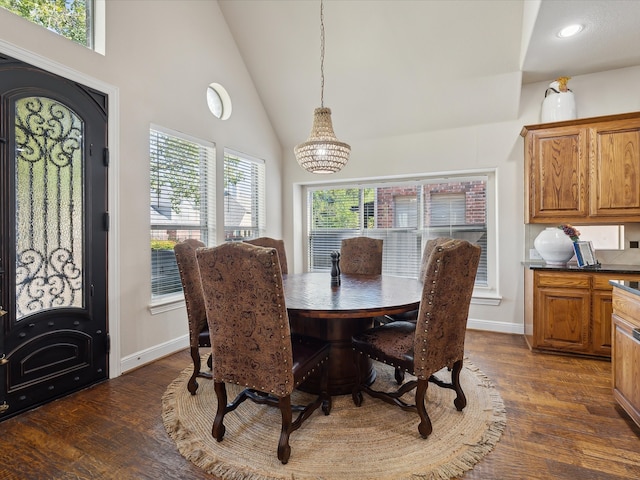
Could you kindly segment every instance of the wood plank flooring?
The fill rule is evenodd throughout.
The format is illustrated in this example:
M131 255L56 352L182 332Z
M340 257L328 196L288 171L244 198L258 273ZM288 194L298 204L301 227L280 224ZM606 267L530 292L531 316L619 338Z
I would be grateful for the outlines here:
M640 479L640 430L616 404L611 395L609 362L529 352L522 336L473 331L468 331L466 346L467 355L497 386L507 409L507 428L495 449L461 478L481 480L540 479L587 480ZM147 479L214 479L183 459L166 433L161 418L161 397L166 387L191 360L186 350L114 379L0 423L2 442L0 449L0 478L5 480L92 479L136 480Z

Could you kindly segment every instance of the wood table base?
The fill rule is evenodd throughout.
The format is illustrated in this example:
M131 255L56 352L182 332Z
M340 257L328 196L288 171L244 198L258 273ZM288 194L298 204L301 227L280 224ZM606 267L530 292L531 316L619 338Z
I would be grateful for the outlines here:
M375 372L371 359L353 351L351 344L351 337L373 326L373 318L318 318L298 317L290 314L290 323L292 333L307 335L328 341L331 345L329 360L329 379L328 394L333 395L339 395L350 394L357 380L357 372L356 361L361 362L362 371L367 372L366 377L367 384L371 384L375 378ZM319 393L320 387L320 376L317 374L312 376L301 385L300 390L312 393Z

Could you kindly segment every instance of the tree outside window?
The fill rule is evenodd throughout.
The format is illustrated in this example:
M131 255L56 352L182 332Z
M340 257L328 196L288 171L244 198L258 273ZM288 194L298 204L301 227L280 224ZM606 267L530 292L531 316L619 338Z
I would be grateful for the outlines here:
M0 0L0 6L26 19L75 42L87 47L92 48L91 19L92 0Z

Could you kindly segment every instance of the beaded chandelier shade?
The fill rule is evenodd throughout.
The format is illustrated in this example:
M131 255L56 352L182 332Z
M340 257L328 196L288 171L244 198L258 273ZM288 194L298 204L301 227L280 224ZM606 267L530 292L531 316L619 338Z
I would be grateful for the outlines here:
M308 139L294 148L296 159L305 170L317 174L328 174L337 172L345 166L349 158L351 147L347 144L338 140L334 134L331 118L331 110L324 107L323 97L324 87L324 46L325 40L323 14L323 4L321 0L320 16L321 24L321 108L315 108L312 129Z

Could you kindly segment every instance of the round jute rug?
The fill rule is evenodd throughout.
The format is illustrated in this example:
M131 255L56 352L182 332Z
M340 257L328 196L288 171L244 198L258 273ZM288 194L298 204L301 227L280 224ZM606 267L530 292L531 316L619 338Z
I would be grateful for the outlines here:
M458 412L453 404L455 392L429 384L427 410L433 425L433 433L425 440L417 432L418 416L364 394L362 407L354 406L350 395L334 396L331 414L326 417L319 408L290 438L291 456L287 465L281 464L276 455L281 419L278 408L255 404L248 400L225 417L226 434L221 443L210 436L217 405L213 381L200 378L197 394L192 396L185 386L193 368L187 368L168 387L162 399L164 425L182 455L200 468L223 480L270 480L274 479L305 480L332 480L449 479L462 475L490 452L499 440L506 425L506 415L502 399L487 377L467 360L461 374L461 383L468 400L465 410ZM392 368L376 363L377 374L376 388L395 385ZM292 396L292 402L303 403L309 398L308 394L296 391ZM240 387L227 385L229 401L240 391ZM444 379L450 379L445 369L440 375Z

